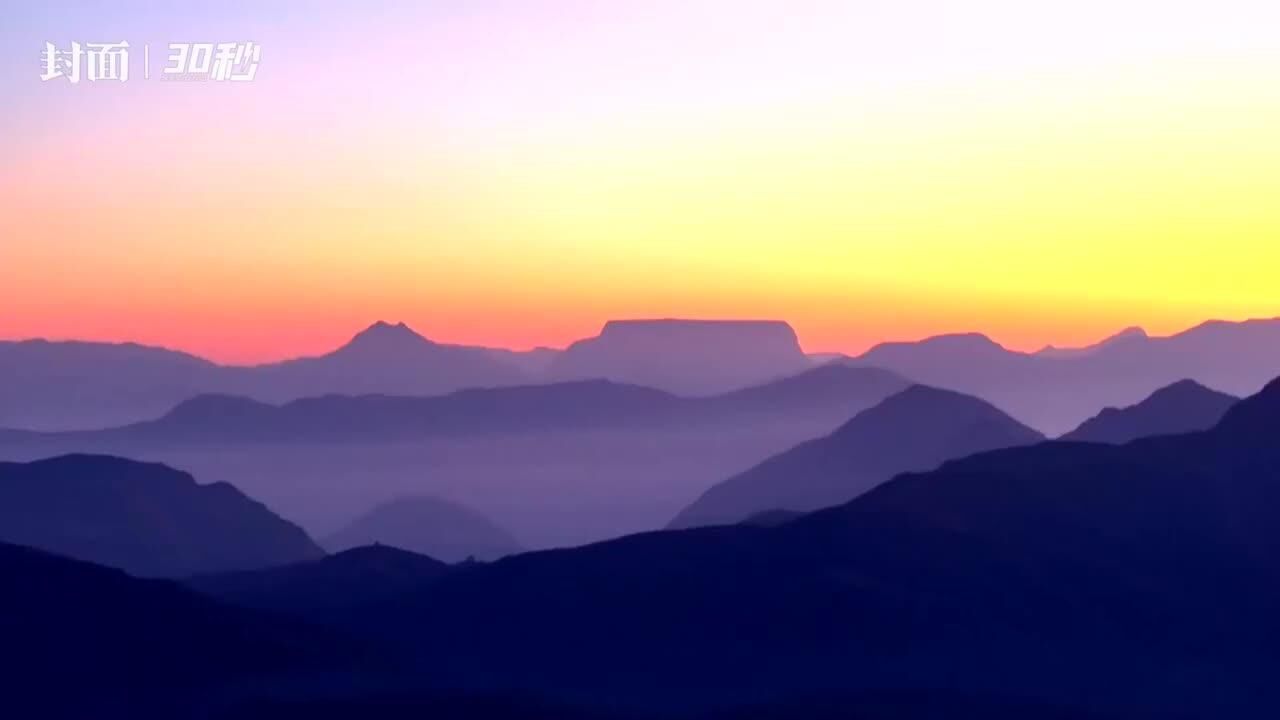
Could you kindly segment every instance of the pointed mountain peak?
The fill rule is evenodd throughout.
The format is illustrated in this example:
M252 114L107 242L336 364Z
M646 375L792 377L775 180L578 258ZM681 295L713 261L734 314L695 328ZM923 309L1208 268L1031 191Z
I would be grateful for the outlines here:
M1162 398L1187 397L1194 397L1220 394L1213 390L1192 379L1184 379L1159 389L1150 395L1145 402Z
M431 344L429 340L416 332L403 322L393 324L380 320L355 335L345 348L357 347L390 348Z
M1146 339L1150 337L1144 328L1136 326L1126 328L1104 340L1100 344L1105 344L1119 340L1132 339Z

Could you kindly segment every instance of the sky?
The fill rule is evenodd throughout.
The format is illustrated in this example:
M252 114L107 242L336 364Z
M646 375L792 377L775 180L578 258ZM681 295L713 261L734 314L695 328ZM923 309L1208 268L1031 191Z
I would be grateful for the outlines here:
M326 351L375 320L404 321L435 340L506 347L560 346L598 331L607 319L634 317L775 318L791 321L807 350L857 352L877 342L977 330L1014 349L1087 344L1128 325L1167 335L1210 318L1280 317L1280 3L1093 0L1042 2L655 0L627 3L515 0L265 3L233 1L209 3L9 3L0 24L0 336L144 341L231 362L255 362ZM160 81L169 42L256 42L263 53L252 83ZM127 82L42 80L41 50L74 42L130 42L132 75ZM141 46L150 46L151 78L141 77Z

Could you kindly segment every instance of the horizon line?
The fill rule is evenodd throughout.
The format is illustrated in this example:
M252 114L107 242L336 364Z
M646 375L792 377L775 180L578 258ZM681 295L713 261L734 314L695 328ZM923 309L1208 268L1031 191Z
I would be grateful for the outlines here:
M561 346L542 344L526 347L506 347L501 345L457 343L420 333L404 321L375 320L354 331L346 341L318 354L295 354L254 362L229 362L219 361L197 352L174 345L149 343L128 339L101 339L86 337L37 336L33 337L13 337L0 334L0 342L13 344L30 343L68 344L75 343L149 348L185 355L220 367L256 367L325 356L348 345L364 332L380 326L404 329L433 344L449 347L464 347L499 352L526 353L542 351L564 352L577 342L599 336L608 324L622 322L671 322L747 324L774 323L785 324L795 334L801 353L810 357L826 355L858 358L881 346L919 343L939 338L973 336L984 338L1007 352L1032 356L1046 350L1070 351L1086 349L1133 331L1140 331L1148 339L1156 340L1173 338L1203 327L1216 324L1241 325L1252 323L1280 321L1278 315L1248 317L1236 320L1209 318L1165 335L1153 335L1140 325L1129 325L1108 333L1090 343L1082 345L1059 345L1051 343L1032 351L1012 349L989 333L978 330L957 330L904 339L880 339L858 354L836 351L813 350L806 348L803 338L790 321L783 319L751 319L704 317L636 317L612 318L601 322L596 335L580 337Z

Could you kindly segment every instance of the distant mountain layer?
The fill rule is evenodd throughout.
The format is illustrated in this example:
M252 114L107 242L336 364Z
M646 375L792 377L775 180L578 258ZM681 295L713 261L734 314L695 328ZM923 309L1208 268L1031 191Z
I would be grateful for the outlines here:
M795 331L787 323L775 321L702 321L665 319L608 322L598 336L574 343L552 362L549 368L550 377L555 379L598 378L657 388L682 395L704 395L744 387L802 371L811 364L800 347Z
M450 562L457 562L469 559L490 560L521 551L519 543L507 532L479 513L462 505L434 497L419 496L399 498L383 504L354 520L346 527L323 540L323 545L334 552L376 544L387 545Z
M761 512L783 510L806 512L845 502L900 473L933 469L945 461L983 451L1033 443L1045 439L1039 433L1027 428L984 401L945 390L914 386L855 416L829 436L801 444L711 488L672 522L672 528L740 522Z
M1090 346L1079 348L1060 348L1050 345L1037 352L1037 356L1066 358L1086 356L1130 342L1141 343L1151 339L1145 330L1139 327L1131 327L1123 330L1118 333Z
M1122 444L1143 437L1178 434L1206 430L1215 426L1238 400L1236 397L1215 391L1189 380L1163 388L1136 405L1120 409L1109 407L1060 439L1068 441Z
M1280 370L1280 318L1236 323L1213 321L1169 337L1150 337L1134 328L1091 348L1030 354L1007 350L982 335L950 335L914 342L881 344L853 361L859 364L888 369L915 381L975 395L996 404L1021 421L1051 436L1066 433L1107 406L1121 407L1134 404L1161 388L1186 378L1240 397L1256 392Z
M1123 445L1045 443L978 454L925 473L903 475L842 506L769 527L738 525L644 534L575 549L524 554L444 576L427 588L366 608L340 624L350 631L382 637L415 655L421 672L439 681L474 688L526 687L581 700L678 708L758 702L841 692L946 688L974 697L992 693L1043 703L1119 711L1119 717L1275 717L1280 695L1272 680L1280 665L1280 564L1280 527L1273 516L1280 505L1279 381L1233 407L1213 430L1183 436L1150 438Z
M30 546L127 571L140 576L177 577L201 573L257 568L318 558L324 553L303 532L225 482L199 486L190 475L162 466L103 456L74 455L27 463L0 463L0 541Z
M272 404L328 394L417 396L438 395L460 390L559 381L606 379L684 394L709 394L759 383L805 370L812 365L800 350L794 332L784 323L659 320L609 322L598 338L579 342L564 352L544 348L527 352L443 344L426 339L402 323L378 322L356 334L348 343L327 354L254 366L223 366L182 353L140 345L35 340L0 343L0 427L47 430L86 429L119 425L156 417L180 402L202 394L237 395Z
M234 394L272 403L332 393L355 394L435 395L463 388L521 384L530 381L516 360L487 349L433 343L402 324L376 323L355 335L348 343L326 355L255 366L222 366L177 352L128 344L32 341L0 342L0 426L53 430L82 429L120 425L158 416L178 403L200 394Z
M783 322L636 320L608 322L597 337L581 340L563 351L544 349L522 352L435 343L401 324L375 323L329 354L251 367L222 366L182 353L131 344L32 341L0 342L0 427L49 430L86 429L122 425L157 417L186 399L207 394L240 396L272 404L328 394L439 395L462 389L598 379L643 386L683 395L711 395L801 373L815 362L801 352L792 328ZM1280 365L1280 318L1238 323L1211 321L1171 337L1152 337L1135 327L1088 348L1048 348L1036 353L1011 352L980 335L950 335L914 342L881 344L854 360L860 365L884 368L919 383L970 393L997 404L1022 421L1050 435L1065 433L1105 407L1134 404L1159 388L1186 378L1240 396L1258 391Z
M437 397L335 396L307 398L276 406L241 396L204 395L185 401L155 420L105 430L56 433L0 432L0 443L54 448L101 449L131 448L141 444L397 441L433 435L479 435L495 433L614 428L676 427L687 425L778 421L785 418L833 423L908 386L905 380L887 371L832 363L763 385L705 398L682 398L654 389L600 380L461 391Z

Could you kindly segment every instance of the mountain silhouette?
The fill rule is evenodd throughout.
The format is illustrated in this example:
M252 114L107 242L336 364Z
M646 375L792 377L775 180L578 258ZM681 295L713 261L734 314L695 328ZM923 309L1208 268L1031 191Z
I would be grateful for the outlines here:
M569 699L676 708L759 703L814 693L949 690L1120 712L1120 716L1273 717L1280 698L1271 678L1280 666L1280 568L1275 561L1280 542L1274 511L1280 504L1279 381L1233 407L1215 428L1197 434L1147 438L1124 445L1045 443L980 453L923 473L901 475L848 503L772 527L736 525L642 534L574 549L523 554L442 577L428 588L380 603L347 618L339 626L399 643L433 679L475 688L531 687Z
M457 391L443 396L425 397L330 395L300 399L277 406L242 396L206 394L183 401L157 419L106 430L60 433L0 432L0 443L78 449L116 448L127 454L138 444L193 443L249 443L327 441L394 441L434 435L460 435L577 429L667 427L794 418L817 423L837 422L841 416L866 408L910 384L897 375L878 369L831 363L764 384L704 398L685 398L649 388L600 380Z
M598 336L573 343L550 364L549 373L551 379L600 378L661 389L680 395L710 395L764 382L805 370L811 363L801 350L794 331L787 323L774 321L660 320L617 320L608 322Z
M1069 351L1026 353L1008 350L980 335L953 335L913 342L883 344L854 359L854 363L888 369L920 383L947 388L981 397L1004 409L1036 429L1054 437L1070 431L1105 407L1122 407L1135 404L1157 390L1186 378L1240 397L1258 392L1280 366L1280 318L1234 322L1210 321L1169 337L1151 337L1133 328L1092 347Z
M312 620L321 620L338 609L353 608L409 590L419 588L449 571L450 566L433 558L385 545L369 545L354 548L317 560L258 570L198 576L185 581L189 587L232 604L265 610L296 613Z
M0 343L0 426L54 431L116 426L153 418L182 401L200 394L239 395L265 402L280 403L304 397L336 393L353 394L436 395L464 388L523 384L530 378L510 356L484 348L438 344L421 336L402 323L378 322L356 334L348 343L327 354L253 366L220 365L183 353L141 345L36 340Z
M403 323L392 324L380 321L358 333L346 344L325 355L233 370L226 380L225 391L271 402L284 402L299 398L328 394L348 394L434 395L464 388L522 384L528 380L515 366L494 356L488 349L435 343L415 332Z
M275 405L240 396L205 395L189 399L155 420L104 430L61 433L0 432L0 459L27 460L69 453L99 453L159 462L188 470L201 479L227 479L319 538L352 519L352 513L405 493L444 495L477 508L534 548L573 545L663 526L713 480L725 478L803 440L825 434L857 412L908 386L907 381L878 369L835 364L813 368L758 386L711 397L686 398L647 388L597 381L465 390L435 397L365 396L321 396Z
M562 352L544 348L526 352L435 343L400 323L376 322L330 354L253 366L220 365L183 353L139 345L44 340L0 341L0 427L55 431L120 426L156 417L186 399L203 394L239 395L271 404L330 394L439 395L462 389L601 378L662 389L680 395L709 395L762 383L804 371L816 361L802 354L790 326L780 322L638 320L608 322L597 337L580 340ZM1048 348L1032 354L1009 350L978 334L947 335L914 342L884 343L851 360L858 365L884 368L916 382L983 397L1048 435L1065 434L1104 408L1132 405L1162 387L1186 378L1240 397L1259 391L1280 364L1280 318L1236 322L1210 321L1169 337L1153 337L1134 327L1087 348Z
M317 558L323 553L299 527L285 521L226 482L199 486L190 475L159 464L141 463L108 456L70 455L29 463L0 463L0 541L33 547L124 570L140 576L178 577L201 573L257 568Z
M1044 439L1040 434L1024 426L984 401L949 391L916 385L862 412L826 437L803 443L709 489L671 523L673 528L738 522L762 512L774 510L809 511L842 503L907 470L930 470L945 461L986 450L1033 443Z
M1238 398L1212 390L1189 379L1158 390L1139 404L1122 409L1108 408L1073 431L1059 438L1066 441L1093 442L1120 444L1143 437L1186 433L1208 429L1217 424L1231 407L1237 402Z
M452 562L473 559L488 560L521 551L520 545L510 534L479 513L462 505L436 497L416 496L398 498L380 505L323 540L321 544L334 552L378 543Z
M96 433L67 434L63 438L75 442L226 442L393 441L435 435L459 435L522 432L617 425L623 427L675 420L685 406L684 400L657 390L602 381L578 381L558 384L463 390L442 396L424 397L373 395L350 396L332 395L300 399L278 406L236 396L202 396L183 402L159 419Z
M1108 348L1113 348L1124 343L1131 342L1139 343L1151 339L1148 334L1142 327L1129 327L1099 342L1089 346L1080 348L1059 348L1051 345L1047 346L1036 353L1037 356L1065 358L1087 356Z
M4 636L4 689L0 710L6 717L178 717L174 708L235 683L326 669L350 669L363 663L368 648L330 632L304 626L286 618L225 606L167 581L135 579L121 571L58 556L35 549L0 543L0 572L6 583L0 598L0 636Z
M65 341L28 340L24 341L0 341L0 426L57 430L106 427L157 416L181 400L209 390L220 369L211 362L181 352L129 343L118 344Z

